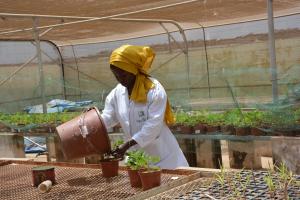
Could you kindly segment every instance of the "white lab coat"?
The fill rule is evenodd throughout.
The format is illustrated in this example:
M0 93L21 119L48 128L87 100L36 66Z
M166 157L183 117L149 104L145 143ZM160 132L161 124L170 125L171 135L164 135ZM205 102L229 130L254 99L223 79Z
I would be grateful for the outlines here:
M106 98L105 107L101 115L107 128L111 128L119 122L124 132L125 140L126 141L133 139L138 143L134 146L129 150L138 149L143 149L147 154L160 157L160 162L155 165L165 169L174 169L177 167L184 167L188 166L187 161L174 136L164 121L164 115L166 107L167 96L165 91L161 84L156 79L151 78L156 87L150 89L147 95L147 103L144 104L140 103L136 103L128 98L127 88L119 84L114 88Z

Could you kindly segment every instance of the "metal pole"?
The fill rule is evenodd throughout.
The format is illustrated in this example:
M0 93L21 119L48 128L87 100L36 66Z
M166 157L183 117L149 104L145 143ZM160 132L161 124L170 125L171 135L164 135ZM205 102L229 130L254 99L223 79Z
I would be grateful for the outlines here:
M4 84L5 83L14 76L28 64L32 62L36 57L36 54L35 56L31 58L23 64L16 70L10 75L5 79L4 80L0 82L0 86Z
M79 94L80 100L82 99L81 86L80 76L78 64L74 49L74 47L75 46L71 45L74 58L75 64L76 64L77 72L78 86L79 90Z
M202 29L203 35L204 46L206 61L206 65L207 73L208 79L207 77L208 87L208 93L210 99L211 97L211 89L210 78L209 67L208 58L207 47L206 40L206 36L204 28L204 26L202 26L202 25L198 23Z
M172 37L168 30L163 24L164 23L159 22L161 23L159 23L166 32L168 37L168 42L169 46L168 44L169 50L169 52L172 53L171 42L171 37Z
M268 29L269 47L270 65L270 70L272 78L271 77L272 87L272 91L273 103L277 102L278 100L278 88L277 75L276 56L275 44L274 33L273 11L273 0L268 0L268 5L267 3L268 11Z
M187 68L187 72L188 86L188 94L189 100L191 96L190 94L191 90L190 92L191 87L190 74L190 66L189 59L188 50L186 47L187 51L185 53L185 59Z
M33 20L33 34L35 41L36 45L36 49L39 67L40 83L40 87L42 99L43 109L43 113L47 113L46 101L45 96L44 89L45 91L44 80L44 76L42 60L40 44L39 34L39 30L37 29L38 25L38 18L34 17Z

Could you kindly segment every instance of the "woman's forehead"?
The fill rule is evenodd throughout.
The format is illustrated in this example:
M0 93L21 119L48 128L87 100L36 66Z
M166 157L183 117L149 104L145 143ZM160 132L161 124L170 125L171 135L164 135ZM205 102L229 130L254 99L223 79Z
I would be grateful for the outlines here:
M122 74L128 74L132 75L133 74L127 71L117 67L113 65L110 65L110 67L113 73Z
M120 73L129 73L127 72L126 71L119 68L115 66L111 65L110 67L113 72Z

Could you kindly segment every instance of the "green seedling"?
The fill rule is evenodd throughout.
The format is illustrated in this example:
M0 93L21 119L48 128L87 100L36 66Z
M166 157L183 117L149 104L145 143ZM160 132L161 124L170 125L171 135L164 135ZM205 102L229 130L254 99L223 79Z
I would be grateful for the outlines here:
M280 187L284 192L284 197L286 200L289 199L288 193L288 189L289 185L290 185L295 182L295 180L293 174L290 170L289 171L287 167L282 161L279 166L275 166L276 171L278 171L279 175L279 183Z
M120 145L124 144L124 140L120 139L119 139L115 141L112 146L113 146L113 149L117 149Z
M246 194L246 190L250 183L251 175L252 174L248 174L246 177L246 181L244 182L239 182L241 183L242 191L242 198L246 199L245 192Z
M216 181L221 185L221 196L225 195L224 194L224 189L226 176L226 172L224 166L219 163L220 165L220 173L216 173L215 176Z
M276 188L275 182L274 182L271 171L268 171L268 176L267 174L264 178L265 183L267 184L271 200L272 199L273 199L275 194Z
M159 170L159 167L153 165L158 162L159 162L160 158L157 156L151 156L147 155L144 151L137 150L135 151L131 151L127 153L128 158L127 159L126 166L133 170L145 169L148 170Z
M127 156L128 156L126 164L130 169L134 170L138 170L144 168L146 168L147 164L145 152L141 151L135 150L137 151L133 151L127 152Z

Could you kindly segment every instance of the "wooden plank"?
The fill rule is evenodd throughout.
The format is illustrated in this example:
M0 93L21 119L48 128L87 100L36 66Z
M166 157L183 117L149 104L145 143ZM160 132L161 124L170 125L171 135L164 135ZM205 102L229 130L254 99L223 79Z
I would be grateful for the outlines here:
M3 161L8 161L6 160L15 161L33 161L33 159L31 158L13 158L1 157L0 160Z
M24 140L23 136L20 136L16 134L12 133L0 133L0 157L22 158L25 158L24 145Z
M228 141L224 140L222 140L220 141L221 145L222 166L226 169L230 169L230 159L228 145Z
M216 168L215 158L215 154L214 141L212 140L197 140L195 141L196 147L196 153L197 163L197 167L208 168Z

